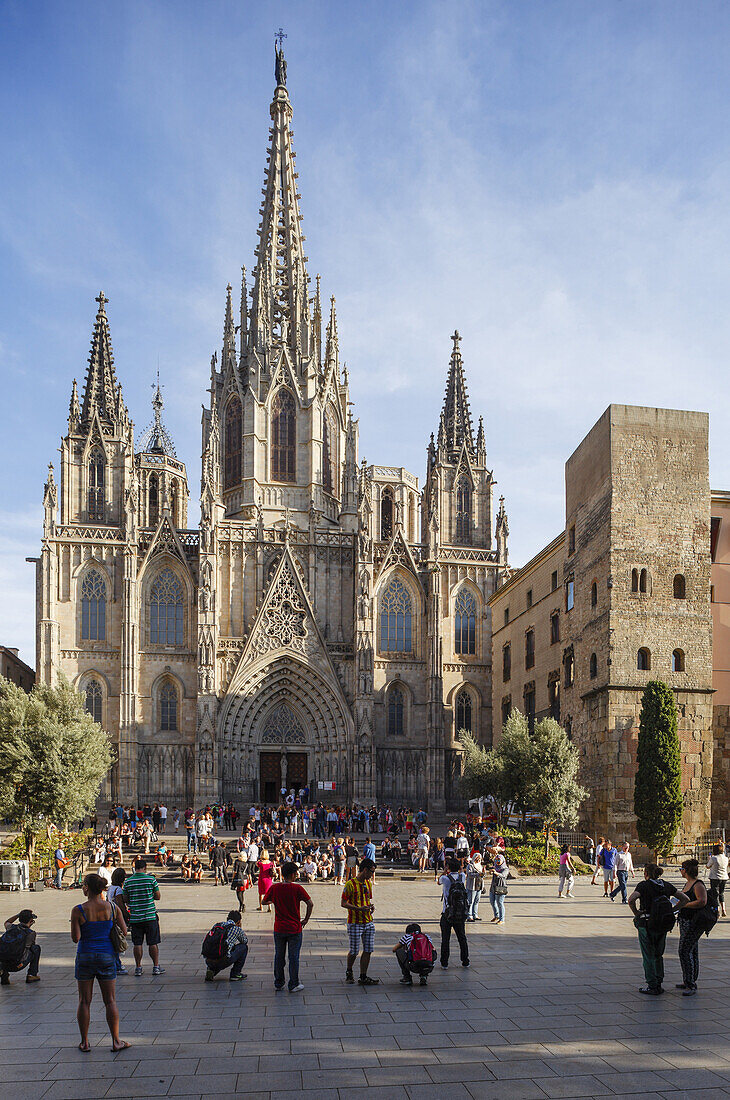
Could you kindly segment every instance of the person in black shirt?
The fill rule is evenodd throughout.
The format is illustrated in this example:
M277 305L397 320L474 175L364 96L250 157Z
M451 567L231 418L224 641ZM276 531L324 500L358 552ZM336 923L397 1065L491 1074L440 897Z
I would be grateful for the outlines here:
M677 898L677 906L685 905L688 899L677 891L672 884L662 881L663 867L650 863L644 867L644 882L639 882L627 901L634 916L634 923L637 930L647 986L640 988L640 993L656 996L664 992L663 986L664 970L663 956L666 944L666 932L657 932L647 927L646 919L656 898L662 896Z

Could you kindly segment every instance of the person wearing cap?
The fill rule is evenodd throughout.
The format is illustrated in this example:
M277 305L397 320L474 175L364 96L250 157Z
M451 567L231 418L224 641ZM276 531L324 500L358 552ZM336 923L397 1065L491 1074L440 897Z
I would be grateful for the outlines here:
M10 985L10 972L19 972L28 967L26 983L31 984L41 981L38 972L41 949L36 940L36 934L32 927L37 918L36 914L29 909L24 909L4 922L4 926L6 933L16 926L25 932L25 943L21 951L14 952L14 961L2 955L2 948L4 944L4 936L0 941L0 985Z

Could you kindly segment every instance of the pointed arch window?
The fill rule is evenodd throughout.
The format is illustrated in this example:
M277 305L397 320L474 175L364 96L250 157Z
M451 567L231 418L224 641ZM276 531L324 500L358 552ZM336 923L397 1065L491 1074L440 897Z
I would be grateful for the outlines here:
M472 698L468 691L464 690L458 694L456 701L456 732L465 731L469 733L473 733Z
M234 396L228 404L225 416L225 448L224 471L224 488L228 489L239 485L241 480L242 426L242 410L241 403L238 397Z
M274 396L271 409L271 480L289 482L295 482L296 456L296 413L294 397L288 389L280 388Z
M171 488L171 513L174 526L179 528L181 519L178 509L179 509L179 493L178 482L177 480L173 480Z
M161 689L159 698L160 704L160 729L163 731L177 731L178 727L178 693L176 687L171 682L166 682Z
M152 473L149 477L148 490L148 502L149 526L156 527L159 521L159 494L158 479L156 474Z
M467 546L472 540L472 484L466 476L462 476L459 480L457 487L456 502L456 543Z
M89 520L103 521L105 517L105 457L102 449L96 446L89 456L88 473L88 516Z
M412 649L412 602L409 592L400 578L394 576L387 586L381 599L380 630L380 651L386 653L410 653Z
M103 695L100 683L97 680L93 679L86 684L84 706L86 711L93 719L96 723L101 724L102 720L102 709Z
M402 690L398 687L393 687L389 693L388 698L388 710L387 727L388 735L393 736L402 736L404 733L404 695Z
M393 490L387 485L382 491L381 495L380 510L380 537L382 541L389 541L393 533L393 523L394 503Z
M178 578L172 570L168 569L160 573L151 587L149 607L150 645L183 645L183 588Z
M106 585L100 573L96 570L91 570L84 577L81 588L82 640L87 641L101 641L105 640Z
M455 653L463 655L474 655L476 650L476 601L472 593L467 588L462 588L458 593L455 603L455 641L454 645Z
M322 468L323 487L326 493L338 495L338 480L336 470L336 423L332 411L328 409L323 415L323 441Z

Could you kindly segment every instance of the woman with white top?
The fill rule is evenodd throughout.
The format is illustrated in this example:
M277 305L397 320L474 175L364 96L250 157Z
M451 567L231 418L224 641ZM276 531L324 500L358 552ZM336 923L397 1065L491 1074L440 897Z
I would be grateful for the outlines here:
M728 857L724 852L724 845L719 841L714 847L706 865L709 870L709 877L710 887L716 892L721 915L726 916L724 895L729 876L728 866L729 862Z
M507 880L509 869L504 855L497 845L490 849L493 859L492 872L493 872L489 895L494 915L492 923L501 924L505 922L505 898L507 891Z
M478 916L478 908L482 890L484 870L481 854L477 851L471 857L466 869L466 885L468 898L467 921L472 922L482 920Z

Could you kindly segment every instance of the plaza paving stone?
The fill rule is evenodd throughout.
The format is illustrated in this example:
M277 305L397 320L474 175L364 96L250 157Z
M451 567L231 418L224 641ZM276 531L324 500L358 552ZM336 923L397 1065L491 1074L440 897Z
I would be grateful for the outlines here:
M481 904L482 922L468 926L471 968L461 968L453 943L449 970L436 969L427 988L399 986L400 973L390 950L408 922L417 918L439 946L439 894L431 879L384 879L376 885L377 942L371 970L383 983L372 990L344 985L345 929L336 886L313 884L314 916L305 933L301 962L302 994L273 992L271 914L247 910L243 922L251 943L245 983L205 983L200 947L204 933L232 905L231 891L210 885L165 884L160 906L164 976L153 978L148 958L141 979L130 973L116 982L122 1034L134 1046L113 1056L98 990L92 1008L91 1055L79 1053L69 914L81 892L0 895L2 919L29 904L38 914L42 982L27 987L21 975L0 990L0 1087L9 1100L104 1097L250 1097L260 1100L380 1100L545 1100L551 1098L646 1097L703 1100L730 1097L730 1051L726 1031L726 985L730 955L730 922L723 921L701 945L700 994L684 999L673 985L680 980L676 932L667 939L665 996L654 999L637 994L643 977L635 931L626 907L607 902L583 879L574 901L558 901L553 881L531 880L511 883L506 925L493 927L486 897Z

